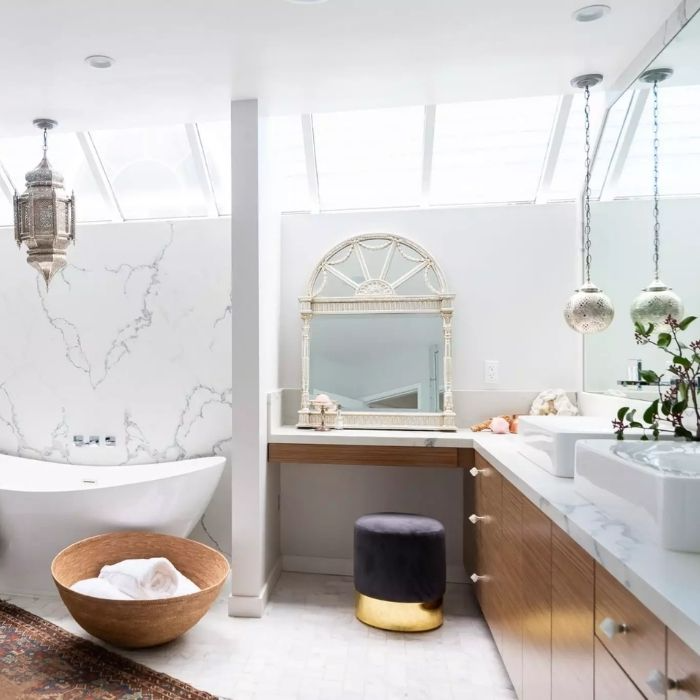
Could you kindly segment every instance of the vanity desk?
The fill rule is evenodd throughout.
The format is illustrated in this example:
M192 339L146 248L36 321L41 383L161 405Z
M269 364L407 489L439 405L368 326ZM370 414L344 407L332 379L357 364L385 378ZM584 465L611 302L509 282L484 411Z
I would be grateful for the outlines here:
M521 455L518 435L497 435L459 430L451 433L433 432L344 430L323 432L283 426L271 428L268 443L269 462L463 469L464 475L464 564L519 698L530 700L561 699L700 698L700 556L664 550L636 533L621 517L618 521L575 493L572 480L552 476Z

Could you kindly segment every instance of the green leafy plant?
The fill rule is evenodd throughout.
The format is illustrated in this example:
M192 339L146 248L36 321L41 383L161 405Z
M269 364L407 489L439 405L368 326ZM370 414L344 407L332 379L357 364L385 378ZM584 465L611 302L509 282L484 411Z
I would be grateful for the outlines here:
M625 431L631 428L643 429L642 440L659 439L661 433L671 433L677 437L692 441L700 441L700 414L698 388L700 373L700 340L695 340L687 344L682 341L680 335L697 319L693 315L680 321L669 316L662 331L656 333L653 323L646 326L635 323L635 339L639 345L653 345L673 358L668 368L670 383L663 382L664 374L659 375L650 369L641 372L641 380L657 387L659 396L644 411L640 420L637 416L637 411L628 407L621 407L613 424L617 438L623 441Z

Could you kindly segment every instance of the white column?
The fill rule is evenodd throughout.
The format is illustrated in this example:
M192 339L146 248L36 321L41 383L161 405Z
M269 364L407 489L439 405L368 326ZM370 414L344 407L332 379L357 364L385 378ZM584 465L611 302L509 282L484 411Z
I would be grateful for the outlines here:
M277 370L278 317L273 310L279 307L278 277L279 257L279 217L267 204L261 208L261 194L268 186L268 180L259 176L265 167L261 154L261 142L257 99L232 102L231 115L232 200L232 319L233 323L232 530L232 593L229 603L229 613L235 616L260 617L279 570L277 496L278 466L267 466L267 392L277 387Z

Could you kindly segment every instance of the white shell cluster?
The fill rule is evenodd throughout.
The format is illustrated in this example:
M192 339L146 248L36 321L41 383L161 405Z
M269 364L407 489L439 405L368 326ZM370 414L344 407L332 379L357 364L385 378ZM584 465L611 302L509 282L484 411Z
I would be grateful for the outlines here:
M614 317L614 307L609 297L593 284L587 282L570 297L564 310L564 316L567 323L573 330L583 334L590 334L602 331L609 327Z
M670 316L679 321L683 319L683 305L680 297L661 281L655 280L641 292L632 303L631 310L632 320L643 325L653 324L656 328L665 326L665 319Z

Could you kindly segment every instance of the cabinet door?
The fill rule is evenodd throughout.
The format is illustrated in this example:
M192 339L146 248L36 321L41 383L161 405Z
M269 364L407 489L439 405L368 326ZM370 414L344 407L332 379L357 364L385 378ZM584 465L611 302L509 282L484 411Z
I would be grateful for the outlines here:
M476 530L468 518L472 514L476 512L475 495L476 483L479 473L475 471L474 454L473 449L458 449L458 462L463 471L463 565L468 576L476 571Z
M501 539L501 500L502 478L499 473L477 454L476 465L479 472L476 478L475 499L475 515L479 518L474 525L477 539L476 574L479 578L476 583L476 594L485 618L500 652L501 646L501 636L499 606L500 553Z
M500 569L500 606L502 641L501 655L517 695L522 698L523 648L523 598L522 543L522 506L523 498L518 490L504 479L502 495L502 539Z
M549 700L551 696L551 684L552 660L551 639L552 623L551 610L552 603L551 596L551 521L535 506L523 497L522 506L523 558L523 690L522 697L526 700Z
M595 700L644 700L644 697L601 643L596 638L595 643Z
M668 629L668 677L673 683L675 687L668 691L668 700L688 700L700 697L700 657Z
M552 526L552 698L571 700L593 700L594 689L594 560L557 526Z
M667 693L658 691L647 682L652 673L666 674L666 630L663 624L628 590L599 565L595 566L595 584L596 590L595 609L596 636L647 698L663 698Z

